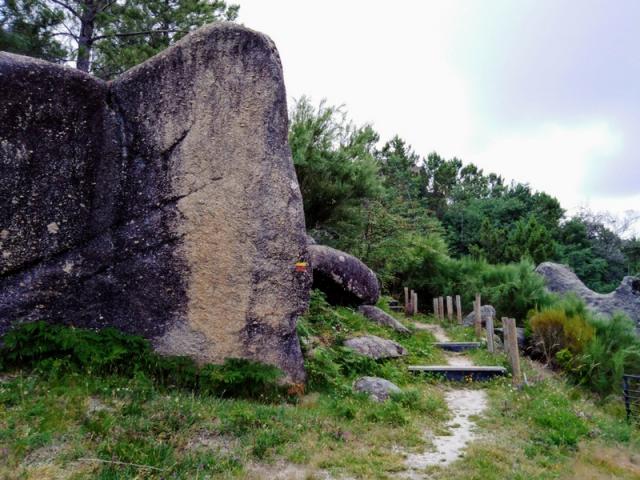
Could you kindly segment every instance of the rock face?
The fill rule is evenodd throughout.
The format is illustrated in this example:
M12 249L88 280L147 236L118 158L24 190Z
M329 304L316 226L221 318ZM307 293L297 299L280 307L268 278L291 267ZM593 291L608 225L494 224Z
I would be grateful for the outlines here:
M482 305L480 310L481 314L481 319L482 325L485 325L488 318L494 319L494 325L496 325L495 321L496 313L495 308L490 305ZM473 326L475 323L475 312L472 312L466 316L463 320L463 325L468 326Z
M618 288L609 294L601 294L594 292L584 285L582 281L566 266L550 262L545 262L536 267L536 272L543 276L549 291L561 294L573 292L579 297L583 299L589 308L598 313L609 316L615 312L620 311L626 314L640 326L640 278L627 276L623 280Z
M362 355L375 359L394 358L406 355L408 353L404 347L393 341L372 335L367 335L346 340L344 343L345 346L354 350Z
M354 306L364 304L374 304L378 301L380 293L378 280L374 272L358 259L344 252L323 245L309 244L308 249L310 257L310 261L313 271L313 287L319 289L325 293L329 302L333 304Z
M380 325L387 326L403 334L409 334L411 331L396 319L379 308L371 305L362 305L358 308L358 312Z
M0 262L0 336L16 323L41 319L89 328L110 326L151 339L158 352L190 356L200 362L220 362L227 357L243 357L278 365L292 382L304 381L304 370L295 327L297 316L307 308L310 275L295 271L295 262L308 260L301 198L287 142L287 106L281 66L274 44L265 36L234 24L214 24L198 30L164 52L107 84L79 71L20 56L0 52Z
M358 378L354 384L354 391L368 393L371 399L378 402L382 402L388 399L392 394L401 392L400 388L396 385L388 380L377 377L373 377L365 376L365 377Z

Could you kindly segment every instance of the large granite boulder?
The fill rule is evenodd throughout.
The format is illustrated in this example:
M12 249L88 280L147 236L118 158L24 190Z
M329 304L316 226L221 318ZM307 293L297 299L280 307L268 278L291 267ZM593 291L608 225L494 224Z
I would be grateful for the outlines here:
M96 329L109 326L148 338L160 353L188 355L200 362L220 362L229 357L241 357L271 363L283 369L291 382L304 381L303 362L295 327L297 316L307 308L310 274L296 271L295 262L308 260L302 202L287 142L287 106L281 66L275 46L268 37L234 24L215 24L199 29L159 55L107 83L71 68L0 52L0 262L0 335L16 324L40 319Z
M597 313L608 316L617 311L623 312L640 326L640 278L628 276L624 278L616 290L607 294L599 294L589 289L569 267L551 262L543 262L536 268L536 272L543 276L549 291L560 294L573 293L584 300L588 307Z
M407 350L399 344L391 340L385 339L372 335L366 335L364 336L356 337L349 339L344 342L344 346L353 350L362 355L375 359L394 358L404 356L408 354Z
M396 319L376 306L368 305L362 305L358 308L358 312L369 319L380 325L389 327L400 333L409 334L411 331Z
M495 308L491 305L481 305L480 311L481 315L481 321L482 325L486 325L487 319L494 319L494 325L496 325L495 319L496 317L496 313ZM467 326L471 326L475 325L475 312L473 311L463 319L463 325Z
M378 301L380 293L379 284L375 273L361 261L355 257L339 250L326 246L309 243L308 248L311 266L313 270L313 288L319 289L325 293L329 302L333 304L357 306L363 304L374 304Z
M362 393L367 393L372 400L378 402L386 401L390 396L401 392L401 389L393 383L383 378L366 376L357 379L354 383L353 387L354 391Z

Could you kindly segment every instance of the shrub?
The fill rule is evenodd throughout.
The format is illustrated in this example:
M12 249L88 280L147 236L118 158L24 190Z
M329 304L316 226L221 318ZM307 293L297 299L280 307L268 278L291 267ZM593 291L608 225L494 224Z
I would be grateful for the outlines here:
M70 372L84 372L103 375L118 375L129 377L141 375L148 376L161 386L190 389L216 395L272 399L284 393L278 382L283 373L276 367L243 359L227 359L223 365L207 365L201 368L189 357L164 357L153 352L150 343L141 337L128 335L109 327L99 331L47 324L43 322L25 323L4 335L4 344L0 350L0 371L12 368L31 368L45 375L60 375Z
M640 373L640 340L635 331L635 324L623 314L618 313L613 315L611 319L595 318L591 321L595 329L595 335L586 347L583 354L577 357L574 365L570 372L577 382L604 396L618 389L621 383L623 373Z
M531 309L544 308L552 304L553 297L546 291L544 281L541 276L536 273L534 265L530 262L524 260L518 263L493 265L482 259L466 257L461 259L453 259L449 258L439 266L439 270L426 277L425 283L417 287L425 290L420 292L425 298L443 295L462 294L463 308L470 308L473 301L473 297L476 292L481 293L483 304L490 304L495 307L499 318L503 316L513 317L519 320L524 320Z
M529 320L532 336L534 349L541 353L549 365L555 363L559 352L568 352L572 357L582 352L594 336L594 328L587 322L587 318L579 314L570 315L561 307L554 307L534 313ZM562 357L564 363L567 359L566 353Z

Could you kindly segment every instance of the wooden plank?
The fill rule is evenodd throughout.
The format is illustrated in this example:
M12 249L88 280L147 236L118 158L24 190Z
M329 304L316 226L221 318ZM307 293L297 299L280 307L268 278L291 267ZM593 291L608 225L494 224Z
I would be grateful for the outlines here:
M433 309L434 315L437 319L439 317L438 306L438 302L437 298L434 297L433 300Z
M502 376L506 374L506 369L502 367L464 367L442 366L409 366L409 371L417 374L440 375L451 381L469 382L469 380L476 381L487 381L497 376Z
M415 292L413 292L412 301L413 312L414 314L418 314L418 294Z
M439 318L440 320L444 320L444 302L443 297L439 297L438 299L439 311Z
M431 365L425 366L415 365L413 366L408 366L408 370L413 372L417 372L448 371L485 371L506 372L506 369L504 367L496 366L462 366L440 365Z
M479 342L436 342L431 344L438 348L448 351L459 352L480 348L482 344Z
M455 295L456 311L458 324L462 324L463 319L462 316L461 299L460 295Z
M448 320L451 322L453 319L453 304L451 295L446 297L447 306L447 310Z

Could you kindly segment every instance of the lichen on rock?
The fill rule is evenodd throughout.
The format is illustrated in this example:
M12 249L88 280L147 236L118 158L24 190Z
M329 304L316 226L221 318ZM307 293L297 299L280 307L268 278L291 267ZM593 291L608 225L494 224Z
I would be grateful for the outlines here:
M607 294L601 294L593 291L587 287L568 266L550 262L543 262L536 268L536 272L543 276L549 291L560 294L573 293L583 300L590 309L602 315L609 316L618 311L628 315L640 328L640 278L630 276L624 277L621 283L614 291Z
M235 24L218 23L199 29L160 54L107 83L70 68L0 52L0 160L3 170L0 187L0 335L16 323L40 319L92 328L111 326L148 338L160 352L190 356L201 362L220 362L229 357L242 357L274 364L283 369L291 382L304 381L304 370L295 324L307 305L311 275L295 270L295 262L308 260L302 202L287 142L287 107L281 64L275 47L268 37Z

